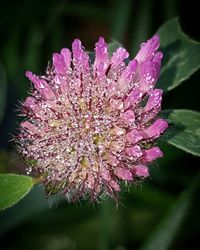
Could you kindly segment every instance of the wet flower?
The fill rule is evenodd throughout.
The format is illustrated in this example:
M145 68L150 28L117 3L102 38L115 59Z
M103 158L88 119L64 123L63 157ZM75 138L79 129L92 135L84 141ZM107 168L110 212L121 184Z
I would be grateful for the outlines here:
M29 172L33 171L42 176L42 179L48 194L60 192L70 201L74 201L80 198L87 198L93 201L105 194L115 198L120 189L121 182L134 183L137 179L149 176L149 163L164 155L158 147L154 146L155 142L168 126L165 120L156 117L161 108L162 90L154 88L160 72L162 53L157 51L159 47L159 36L156 35L142 45L136 57L126 65L124 61L128 58L129 54L124 48L120 47L109 57L108 46L101 36L95 46L95 60L91 62L89 56L85 51L80 40L75 39L72 45L72 52L66 48L62 49L60 53L53 53L52 66L49 66L45 75L38 76L28 71L26 75L33 85L30 96L22 104L21 112L26 118L20 125L20 132L18 138L18 149L20 154L27 163Z

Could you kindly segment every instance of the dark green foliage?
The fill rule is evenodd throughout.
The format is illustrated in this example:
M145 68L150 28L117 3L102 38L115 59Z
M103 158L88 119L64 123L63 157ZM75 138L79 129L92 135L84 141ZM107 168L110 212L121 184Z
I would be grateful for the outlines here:
M200 117L199 112L188 110L188 105L195 110L199 110L199 71L200 59L199 44L188 38L184 33L188 33L193 37L200 38L198 34L199 26L192 22L192 15L189 19L189 3L186 8L182 1L175 1L171 0L159 1L104 0L98 1L89 0L59 1L22 1L1 1L0 8L0 35L1 39L0 51L0 172L5 173L0 175L0 209L13 206L0 212L0 248L4 250L11 250L36 249L40 250L93 249L107 250L111 249L122 250L147 249L160 250L186 250L199 241L200 221L199 212L200 208L199 199L200 190L199 181L199 163L197 157L200 153L199 149ZM147 181L130 188L130 192L121 194L118 207L109 200L101 204L92 205L85 202L78 204L69 204L60 197L54 196L46 200L42 185L38 185L31 189L33 183L31 178L17 175L10 175L4 174L11 172L24 174L24 167L22 163L14 153L12 142L8 142L16 132L16 122L20 121L15 112L17 100L23 100L27 94L29 82L24 76L25 70L31 70L39 74L43 74L53 52L65 47L70 47L73 39L79 37L88 50L92 50L99 36L104 36L107 42L114 41L109 51L113 51L118 39L133 55L139 48L139 44L157 30L161 36L161 43L164 54L163 66L158 86L168 91L180 86L164 96L163 109L168 108L161 115L169 120L171 126L160 142L160 146L164 153L164 157L151 167L151 178ZM176 18L164 23L170 18L179 15L184 34Z

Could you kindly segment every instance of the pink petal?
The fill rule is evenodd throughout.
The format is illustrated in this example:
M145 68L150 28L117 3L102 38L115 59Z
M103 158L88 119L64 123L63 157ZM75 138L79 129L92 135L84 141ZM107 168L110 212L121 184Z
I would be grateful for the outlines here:
M65 65L62 61L61 55L58 53L54 53L53 56L53 61L52 59L54 67L56 72L56 74L64 75L66 73L66 69Z
M61 58L62 62L65 66L66 71L69 67L70 69L71 59L71 51L69 49L65 48L64 47L61 51Z
M132 124L135 120L135 115L133 111L131 110L127 110L126 112L122 113L122 115L121 116L123 121L128 124Z
M113 54L111 58L111 64L116 67L117 67L122 64L122 63L125 59L129 57L129 53L126 51L127 50L121 47L119 47Z
M144 138L144 133L143 131L139 131L135 129L131 130L128 134L127 132L126 137L127 142L134 144L138 142Z
M25 107L31 108L35 106L36 104L36 99L32 97L27 97L23 104Z
M125 100L125 107L126 109L130 107L130 106L134 106L138 104L142 99L143 94L141 90L139 88L135 88L135 90L134 88Z
M146 134L145 138L149 139L150 138L157 138L165 131L168 126L168 124L165 120L161 119L157 119L153 124L144 130L144 131Z
M153 62L158 73L159 71L160 73L161 61L163 57L163 53L160 51L158 52L157 52L153 58L152 62Z
M128 65L123 71L120 77L119 82L122 86L123 83L125 86L129 84L130 84L130 83L133 79L136 73L136 70L138 66L138 64L137 60L133 59L135 60L130 61Z
M147 166L143 165L136 165L132 170L133 175L137 177L148 177L149 175L149 170Z
M125 142L121 140L117 140L119 141L113 141L111 145L112 150L117 151L115 152L120 152L124 150L125 144Z
M87 180L87 184L88 188L93 189L94 189L94 182L95 184L94 177L90 174L89 173Z
M69 90L68 82L61 76L57 74L54 79L55 83L59 86L59 90L60 89L62 93L67 93Z
M123 180L128 180L129 181L133 180L133 178L132 173L128 170L126 170L122 168L118 167L116 170L116 176Z
M153 88L158 78L159 73L156 68L154 63L150 61L146 61L142 63L141 70L140 75L141 73L140 84L140 88L144 94L145 93L149 91L149 90Z
M161 108L161 106L163 90L159 89L155 89L149 92L149 98L145 106L142 111L141 116L142 114L142 120L143 122L147 122L153 119L159 112Z
M142 158L142 161L146 162L150 162L156 160L158 158L163 157L163 154L159 147L152 147L152 148L145 150L144 150Z
M119 110L123 108L123 101L120 99L111 99L110 104L110 106L113 111L119 109Z
M73 59L73 63L75 68L79 73L83 71L88 72L89 68L89 57L86 52L85 52L83 48L80 40L79 39L75 39L72 44Z
M31 135L38 134L39 134L38 129L38 127L31 123L27 121L23 122L21 122L20 125L23 129L27 130Z
M31 110L32 110L32 112L36 115L34 116L38 117L43 120L45 119L45 115L43 110L42 109L39 105L37 105L35 98L31 97L27 97L27 98L23 104L23 106Z
M112 180L109 182L111 187L117 192L121 191L120 190L120 187L118 183L113 180Z
M116 126L116 127L112 129L112 134L119 136L123 135L127 132L126 131L124 128L118 127Z
M155 34L157 35L155 35L144 44L141 45L141 48L136 56L136 58L139 62L143 61L150 60L152 59L155 53L159 47L160 43L160 40L159 35Z
M75 39L72 44L73 60L74 58L77 62L81 62L83 51L81 41L79 39Z
M153 88L158 79L160 73L160 69L162 56L162 52L157 52L152 61L146 61L141 64L141 69L140 76L141 74L140 81L140 87L141 89L144 93L148 91Z
M112 96L116 94L116 89L117 85L116 87L116 82L112 81L108 83L107 86L107 95L111 97ZM103 74L98 75L101 76L99 75L103 76Z
M37 89L40 94L46 99L48 100L51 99L55 98L54 94L53 93L53 92L48 84L45 80L41 79L37 76L32 73L33 72L27 71L25 74L28 79L29 77L29 79L34 85L35 89Z
M160 110L162 99L163 90L161 89L155 89L151 91L149 95L149 98L143 110L143 111L148 112L154 109L155 111L155 109L159 111L160 111Z
M106 180L106 181L110 181L111 179L110 173L107 169L103 169L101 172L101 174L102 178Z
M127 149L125 151L128 156L136 157L137 158L141 157L143 153L142 152L141 148L137 145L129 148L125 148Z
M100 77L104 76L107 69L109 65L108 48L106 43L105 42L104 38L100 37L98 42L96 43L95 48L95 54L94 69L94 73L95 73Z
M107 155L106 159L109 164L113 166L117 166L119 164L119 160L113 155L111 154L107 154Z

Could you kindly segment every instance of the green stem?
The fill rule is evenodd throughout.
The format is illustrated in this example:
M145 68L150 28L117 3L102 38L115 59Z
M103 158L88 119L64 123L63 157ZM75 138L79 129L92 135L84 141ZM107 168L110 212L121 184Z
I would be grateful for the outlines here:
M110 248L110 241L111 235L112 229L111 231L112 225L112 204L110 200L105 200L101 207L100 214L101 217L100 222L100 244L99 249L102 250L109 250Z

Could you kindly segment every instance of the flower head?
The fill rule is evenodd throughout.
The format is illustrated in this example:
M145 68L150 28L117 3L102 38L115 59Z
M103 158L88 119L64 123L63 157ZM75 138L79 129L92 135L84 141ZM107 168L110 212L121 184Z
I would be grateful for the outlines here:
M29 165L29 171L33 170L42 177L47 193L60 192L71 201L81 198L89 198L93 200L104 194L114 197L120 190L120 182L133 182L137 179L149 176L148 164L163 155L159 147L153 146L155 141L164 131L168 126L165 120L156 118L161 108L162 90L154 88L160 72L162 53L157 51L159 47L159 36L155 35L142 46L135 58L126 65L124 61L129 55L125 49L120 47L110 56L108 52L108 46L101 36L95 46L95 58L92 64L79 39L75 39L72 45L72 51L66 48L62 49L60 53L53 53L52 64L44 75L38 76L28 71L26 75L33 85L31 93L23 103L21 111L26 119L20 124L19 143L19 152Z

